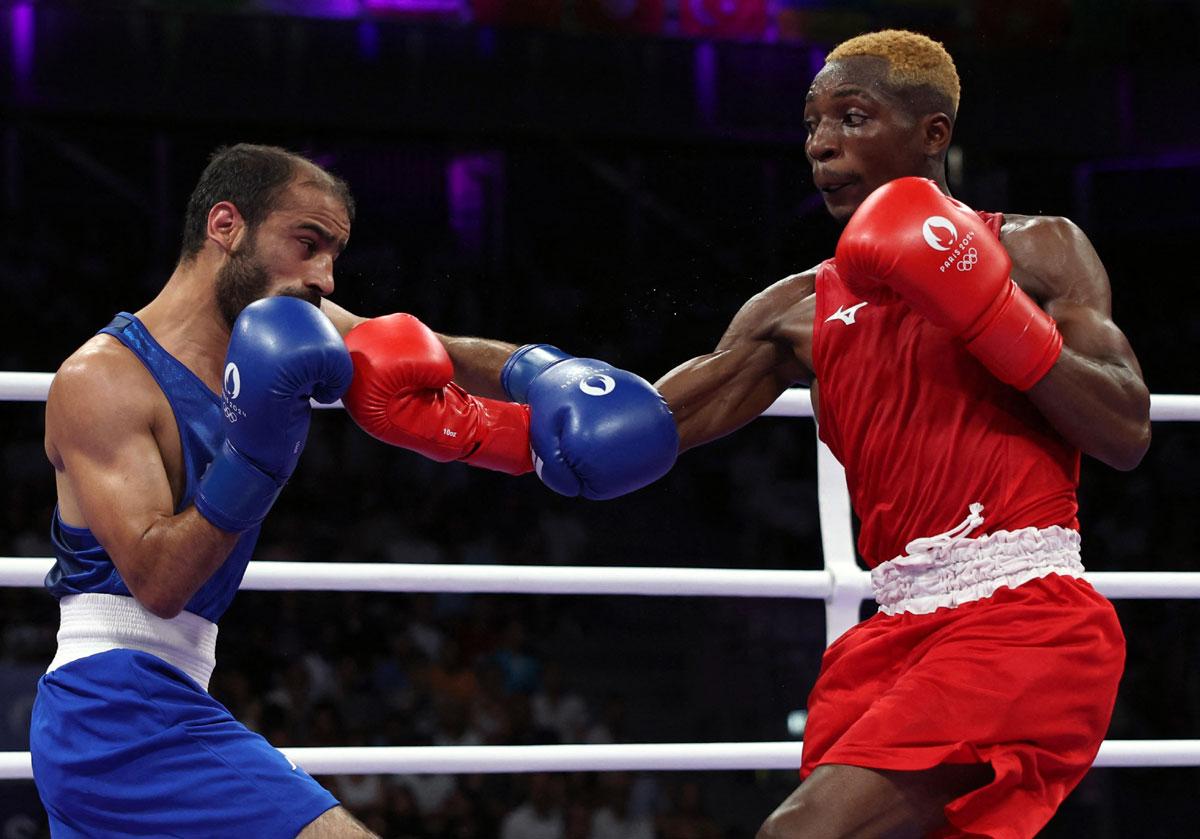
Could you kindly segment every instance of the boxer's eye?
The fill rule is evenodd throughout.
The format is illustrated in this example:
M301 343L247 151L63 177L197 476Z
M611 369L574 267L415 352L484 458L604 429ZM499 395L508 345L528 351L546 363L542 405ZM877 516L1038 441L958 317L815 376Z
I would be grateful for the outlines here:
M312 255L316 250L316 243L310 239L300 239L301 244L305 247L306 253L308 255Z
M865 114L851 112L844 114L843 123L850 127L860 127L865 123L868 118Z

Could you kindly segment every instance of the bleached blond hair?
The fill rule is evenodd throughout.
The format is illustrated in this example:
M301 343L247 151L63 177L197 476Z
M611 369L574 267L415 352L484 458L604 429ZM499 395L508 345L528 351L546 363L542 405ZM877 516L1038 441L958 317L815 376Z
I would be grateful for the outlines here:
M951 110L948 115L953 119L957 113L960 97L960 80L953 60L942 44L922 34L906 30L889 29L860 35L849 39L836 46L827 56L826 63L855 56L872 56L886 59L890 63L886 79L887 84L897 89L926 88L948 100Z

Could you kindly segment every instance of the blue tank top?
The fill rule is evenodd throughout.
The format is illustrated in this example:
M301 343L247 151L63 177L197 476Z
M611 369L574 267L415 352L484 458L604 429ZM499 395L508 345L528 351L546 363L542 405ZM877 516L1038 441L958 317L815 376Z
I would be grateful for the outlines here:
M122 311L101 333L116 337L141 360L169 401L178 426L185 472L185 488L176 514L191 505L199 481L225 438L220 399L192 372L160 346L136 317ZM56 507L52 520L51 535L57 560L45 579L45 585L56 598L79 593L102 593L132 596L111 559L90 530L64 524ZM185 609L215 623L228 607L240 584L261 528L257 526L242 534L227 559L185 605Z

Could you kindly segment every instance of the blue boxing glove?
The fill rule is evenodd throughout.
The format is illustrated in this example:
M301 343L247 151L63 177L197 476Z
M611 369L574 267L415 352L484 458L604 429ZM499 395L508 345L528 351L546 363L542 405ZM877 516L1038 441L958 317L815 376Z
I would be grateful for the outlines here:
M200 483L194 503L201 514L220 529L233 532L243 531L261 522L292 473L305 444L310 422L310 397L324 404L336 401L348 387L354 374L350 355L335 327L315 306L297 298L276 295L247 305L234 324L226 357L222 399L226 439Z
M658 479L672 467L678 453L679 439L673 416L659 393L643 378L598 360L573 357L550 345L525 345L511 355L501 371L501 382L510 399L530 405L530 436L536 471L544 483L559 494L603 500L629 493Z

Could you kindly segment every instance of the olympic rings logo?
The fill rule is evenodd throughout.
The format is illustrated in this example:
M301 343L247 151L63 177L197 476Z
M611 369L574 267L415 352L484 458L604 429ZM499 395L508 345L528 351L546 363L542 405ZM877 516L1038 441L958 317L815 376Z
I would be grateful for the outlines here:
M966 252L961 260L957 264L957 269L962 272L969 271L976 265L979 260L978 252L974 247L970 247Z

